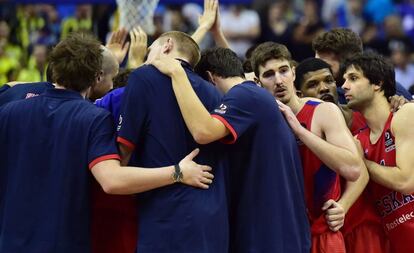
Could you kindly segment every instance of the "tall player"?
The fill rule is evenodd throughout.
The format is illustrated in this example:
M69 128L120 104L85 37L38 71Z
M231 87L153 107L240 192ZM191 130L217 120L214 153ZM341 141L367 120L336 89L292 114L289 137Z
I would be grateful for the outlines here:
M197 66L196 71L205 78L211 81L225 94L219 106L209 113L208 108L203 106L190 84L191 77L187 78L183 69L175 60L168 57L163 57L153 62L155 66L172 78L173 89L185 122L196 141L201 144L209 143L219 140L227 144L224 151L230 155L230 252L238 253L251 252L265 253L270 252L309 252L310 244L308 221L306 217L303 190L303 177L299 160L299 156L294 137L278 109L275 100L270 94L253 82L245 80L241 61L231 49L215 48L204 52Z
M214 167L215 181L207 192L188 187L183 187L176 185L155 190L138 196L139 202L139 210L138 235L139 241L137 251L142 253L173 252L225 252L228 247L227 211L226 186L224 180L225 166L223 156L213 145L202 146L198 162L202 161ZM124 161L128 162L130 155L135 154L129 163L137 166L158 167L177 162L181 156L197 146L184 123L171 86L171 79L161 73L154 67L150 65L144 65L131 73L123 95L119 121L118 140ZM220 100L220 94L214 87L193 72L193 68L200 58L199 47L190 36L182 32L172 31L162 35L149 46L148 61L158 54L163 54L179 59L191 81L194 88L206 107L212 109L216 107Z
M305 187L305 196L308 209L312 235L312 252L345 252L345 246L341 232L334 232L329 229L324 216L323 210L333 206L338 213L338 220L329 222L342 223L344 210L336 202L341 195L339 175L351 181L355 181L359 177L361 162L356 147L342 115L338 108L333 103L321 103L321 101L306 98L302 99L296 95L294 84L295 75L291 63L291 54L285 46L277 43L267 42L258 46L253 52L251 60L255 74L262 85L278 100L281 109L294 132L300 140L299 145L304 169Z
M414 107L413 103L408 103L395 113L390 112L390 105L387 98L395 94L395 73L392 65L381 56L373 53L364 53L351 58L344 63L343 70L345 82L342 87L345 91L345 96L348 101L348 107L361 112L367 121L368 128L359 133L357 137L361 144L365 157L364 161L369 171L371 182L368 187L377 211L381 217L382 223L391 244L391 252L405 253L414 252L414 205L414 175L413 171L414 165L414 158L412 154L412 148L414 144Z

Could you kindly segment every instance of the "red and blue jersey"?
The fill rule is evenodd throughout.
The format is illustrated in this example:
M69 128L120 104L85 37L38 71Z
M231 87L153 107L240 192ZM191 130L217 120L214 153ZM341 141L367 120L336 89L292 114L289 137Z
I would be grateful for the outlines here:
M199 252L206 253L227 252L228 246L228 218L225 174L227 161L222 158L224 154L217 150L215 144L200 146L200 153L195 159L197 163L210 165L214 171L215 179L208 190L199 189L181 184L175 184L138 194L139 222L138 236L139 240L137 251L141 253L188 252ZM123 95L119 123L118 141L134 149L130 164L147 168L161 167L176 164L191 151L198 146L185 124L172 88L171 80L168 76L164 75L151 65L146 65L135 70L129 75L128 82ZM182 62L183 66L195 92L208 110L213 110L220 101L221 97L213 85L204 80L193 72L188 63Z
M299 141L298 140L301 156L304 176L305 192L305 197L308 210L308 214L310 221L312 234L321 234L330 231L326 222L322 208L323 204L330 199L337 200L340 198L341 192L339 176L336 172L327 167L308 147ZM316 108L320 103L315 101L307 101L306 103L297 115L297 118L301 124L303 126L310 131L312 131L311 126L314 113Z
M309 224L306 215L303 186L303 175L299 153L294 136L280 111L273 96L254 82L246 81L231 88L225 95L220 105L212 112L212 116L220 120L229 130L231 134L221 141L233 145L226 145L226 150L230 155L230 185L229 189L230 201L230 252L238 253L263 252L308 253L310 249L310 235Z
M137 244L137 217L138 213L135 195L110 195L105 193L97 182L93 179L92 190L92 252L97 253L130 253L135 251ZM110 91L103 98L95 100L95 105L110 111L115 121L118 121L124 87Z
M380 215L384 229L390 240L391 247L393 252L404 253L414 252L414 244L410 242L414 241L414 195L410 194L403 194L395 191L371 181L370 180L368 187L369 192L374 203L378 214ZM357 137L360 140L366 159L373 161L384 166L396 167L396 152L395 139L391 130L391 125L393 114L390 113L380 137L375 144L370 142L370 129L368 128L362 131Z
M90 234L90 184L91 174L88 169L103 160L119 158L115 141L114 126L111 115L106 111L84 100L79 93L61 89L49 89L42 94L30 99L11 102L0 108L0 152L4 157L0 161L0 253L16 252L69 253L75 252L89 253L91 249Z

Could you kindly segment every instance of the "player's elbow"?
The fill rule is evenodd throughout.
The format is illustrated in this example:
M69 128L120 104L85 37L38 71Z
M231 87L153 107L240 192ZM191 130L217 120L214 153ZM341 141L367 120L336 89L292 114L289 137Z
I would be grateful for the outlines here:
M395 184L396 188L395 190L403 194L407 194L408 195L413 193L414 191L414 183L407 179Z
M343 167L340 171L342 171L341 176L348 181L354 182L354 181L358 180L359 177L361 173L361 167L363 166L362 161L360 163L352 164L347 165Z
M108 194L114 195L123 194L123 188L120 186L122 185L117 183L113 180L107 180L106 182L102 183L101 182L101 186L104 192Z
M214 141L212 137L213 136L210 132L205 129L200 129L196 131L194 131L193 136L194 140L199 144L207 144L212 142L213 141Z

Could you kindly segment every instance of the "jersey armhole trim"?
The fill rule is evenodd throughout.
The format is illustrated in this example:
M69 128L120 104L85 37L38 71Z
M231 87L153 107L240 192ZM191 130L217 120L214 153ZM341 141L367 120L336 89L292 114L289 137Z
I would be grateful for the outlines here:
M97 164L100 162L107 160L113 159L120 160L121 160L119 155L117 154L110 154L108 155L104 155L96 158L91 162L89 164L89 169L91 169Z
M135 148L135 144L126 139L119 136L117 138L117 142L122 144L129 148L130 150L134 150Z
M225 144L234 144L238 138L238 136L235 130L234 129L226 119L218 115L215 114L211 115L211 116L217 119L223 123L230 132L231 134L231 136L228 135L228 136L223 137L220 141Z

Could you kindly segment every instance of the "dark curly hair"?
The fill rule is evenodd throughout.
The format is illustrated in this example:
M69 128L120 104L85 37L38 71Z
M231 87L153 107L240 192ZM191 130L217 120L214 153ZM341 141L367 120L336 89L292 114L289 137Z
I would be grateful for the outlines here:
M314 39L312 43L312 47L315 52L332 52L339 56L340 60L341 61L363 51L363 46L362 41L358 34L347 28L336 28L329 31L320 34Z

